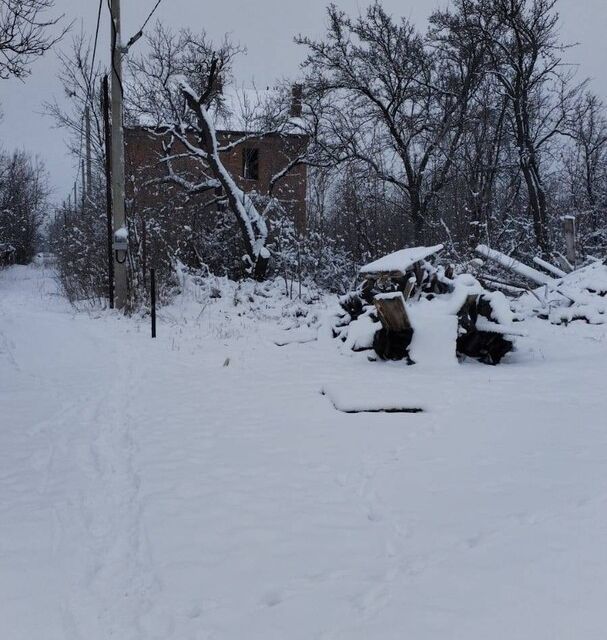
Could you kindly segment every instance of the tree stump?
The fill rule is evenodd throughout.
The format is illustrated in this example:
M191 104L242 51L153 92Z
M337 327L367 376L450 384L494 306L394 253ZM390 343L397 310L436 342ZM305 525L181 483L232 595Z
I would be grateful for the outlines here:
M379 295L373 300L383 328L375 334L373 346L376 353L382 360L400 360L405 359L412 364L408 351L413 335L413 330L406 310L404 297L401 292Z

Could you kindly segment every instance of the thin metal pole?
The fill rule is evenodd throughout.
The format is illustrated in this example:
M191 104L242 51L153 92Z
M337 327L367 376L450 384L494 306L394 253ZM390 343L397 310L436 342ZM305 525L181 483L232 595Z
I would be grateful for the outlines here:
M111 109L112 129L112 184L113 206L113 223L114 233L126 228L125 197L124 137L123 124L122 50L121 34L120 0L111 0L111 32L112 54ZM127 305L127 260L120 262L115 254L114 259L115 289L115 302L117 308L122 309Z
M81 215L84 215L85 211L86 195L87 188L86 184L85 167L85 163L82 159L81 166L82 183L81 194L81 205L82 209L81 211Z
M156 272L155 268L150 269L151 291L151 332L152 338L156 338Z
M92 151L91 128L91 116L88 104L85 108L86 154L86 194L90 202L92 198Z
M109 86L108 77L106 74L103 79L102 88L102 110L104 121L105 153L106 195L107 221L107 247L108 269L108 295L110 308L114 309L114 266L113 243L112 206L111 167L111 137L109 107Z

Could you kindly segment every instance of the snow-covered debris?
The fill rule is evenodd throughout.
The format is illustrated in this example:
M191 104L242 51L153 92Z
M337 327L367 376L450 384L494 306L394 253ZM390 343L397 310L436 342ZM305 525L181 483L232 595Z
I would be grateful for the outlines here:
M436 301L446 306L445 313L452 315L457 315L470 296L480 295L484 290L476 278L470 274L465 273L457 275L452 281L450 289L446 296L442 296Z
M513 295L517 298L513 303L519 319L535 315L543 319L547 319L554 324L566 324L574 320L583 320L591 324L603 324L607 322L607 267L603 261L594 259L588 264L568 273L540 258L533 259L535 263L552 275L547 275L495 250L490 249L484 245L479 245L476 251L506 271L513 273L534 284L535 289L523 288L517 284L500 281L491 276L478 276L489 285Z
M402 292L398 291L394 292L382 293L376 295L374 298L376 300L389 300L402 299L403 302L405 302Z
M491 307L491 316L494 321L508 327L513 323L514 315L511 309L509 301L503 293L498 291L493 292L487 292L483 293L483 297L488 301Z
M362 267L359 272L364 275L380 274L385 273L393 273L403 275L417 263L427 259L441 251L445 246L440 244L432 247L416 247L403 249L383 257Z
M543 286L524 294L514 303L517 311L525 316L535 315L548 320L554 324L566 324L575 320L583 320L591 324L607 324L607 267L602 261L596 261L555 280L552 284Z
M373 349L382 360L406 360L410 365L419 361L410 357L409 348L413 342L415 352L420 353L419 344L430 342L438 327L445 327L451 331L450 338L440 343L448 354L447 359L460 355L473 357L489 364L497 364L514 346L513 341L504 336L521 336L525 332L514 326L514 317L508 300L501 292L488 292L471 273L454 274L454 266L433 264L442 246L420 247L403 250L375 261L361 270L365 280L359 288L340 299L342 311L334 323L333 336L341 339L349 350ZM417 306L426 310L422 315L416 312ZM423 339L424 334L430 337L427 341ZM458 319L452 323L448 318ZM412 323L410 317L417 318Z
M559 288L566 289L570 288L587 291L602 296L607 295L607 267L603 261L597 260L586 266L576 270L564 276L561 281Z

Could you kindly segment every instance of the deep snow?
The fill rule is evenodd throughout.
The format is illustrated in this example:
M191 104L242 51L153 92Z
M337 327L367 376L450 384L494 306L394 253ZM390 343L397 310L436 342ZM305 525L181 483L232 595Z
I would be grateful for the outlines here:
M189 294L159 314L159 340L150 341L147 322L107 313L77 313L59 296L50 271L16 266L0 274L0 637L12 640L168 640L311 640L406 639L419 640L602 639L606 637L607 563L607 327L575 323L561 328L540 320L526 321L518 352L494 368L470 362L459 365L443 351L444 335L415 343L417 365L374 363L327 340L277 340L277 321L269 315L255 322L227 296L200 304ZM422 414L347 414L335 410L324 388L361 402L375 390L424 405Z

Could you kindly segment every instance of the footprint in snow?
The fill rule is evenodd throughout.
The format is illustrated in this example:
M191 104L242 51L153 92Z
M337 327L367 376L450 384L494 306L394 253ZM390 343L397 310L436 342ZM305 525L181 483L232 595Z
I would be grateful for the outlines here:
M188 610L186 615L191 619L195 619L199 618L202 614L202 607L199 605L194 605Z
M279 590L270 590L264 594L260 603L268 607L273 607L281 603L284 598L283 593Z
M382 516L380 512L375 508L371 506L368 511L368 512L367 516L369 521L374 522L379 522L382 520Z

